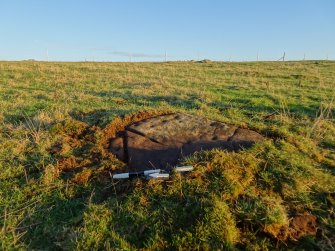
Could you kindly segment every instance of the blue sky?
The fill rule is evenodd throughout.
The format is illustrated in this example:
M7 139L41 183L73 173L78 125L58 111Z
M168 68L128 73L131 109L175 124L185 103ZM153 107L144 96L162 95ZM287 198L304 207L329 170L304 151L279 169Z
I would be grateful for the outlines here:
M86 1L64 0L0 0L0 60L14 60L29 59L63 61L81 61L86 60L107 61L148 61L164 60L166 52L168 60L177 60L202 59L242 61L247 60L256 60L258 54L260 60L273 60L281 57L285 50L288 60L309 59L335 59L335 0L229 0L121 0L117 1L97 0Z

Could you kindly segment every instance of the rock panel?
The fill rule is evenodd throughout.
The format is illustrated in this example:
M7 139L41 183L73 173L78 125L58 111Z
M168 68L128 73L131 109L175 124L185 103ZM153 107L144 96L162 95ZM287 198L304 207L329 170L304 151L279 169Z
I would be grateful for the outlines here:
M122 158L127 161L130 169L137 170L142 170L156 168L163 168L176 165L181 157L203 150L209 150L214 148L218 148L230 151L237 151L241 149L250 147L256 142L263 141L265 138L257 132L251 130L245 129L200 117L179 113L157 116L129 125L123 134L124 136L122 144L119 138L113 139L110 144L112 152L121 159Z

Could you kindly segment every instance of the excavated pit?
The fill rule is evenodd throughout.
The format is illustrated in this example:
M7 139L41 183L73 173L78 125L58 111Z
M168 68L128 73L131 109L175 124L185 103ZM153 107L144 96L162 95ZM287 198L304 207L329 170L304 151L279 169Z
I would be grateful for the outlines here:
M243 148L248 148L257 142L265 140L263 136L256 132L248 129L245 129L200 117L179 113L173 114L161 115L145 119L127 126L124 131L118 133L120 136L112 138L109 145L110 151L120 159L128 164L129 170L141 170L157 168L165 168L171 166L175 166L181 158L189 155L201 150L208 150L217 148L229 151L237 151Z

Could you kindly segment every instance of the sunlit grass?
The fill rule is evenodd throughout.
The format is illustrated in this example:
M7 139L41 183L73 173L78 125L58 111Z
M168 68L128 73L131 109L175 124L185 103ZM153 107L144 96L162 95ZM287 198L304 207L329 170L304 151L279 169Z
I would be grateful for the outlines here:
M295 247L332 249L335 245L334 234L335 148L334 95L335 63L331 61L306 61L298 62L219 63L215 62L119 63L94 63L0 62L0 249L109 249L113 250L146 249L267 249ZM253 129L267 136L270 140L238 153L229 153L217 150L199 153L181 160L181 164L192 164L196 170L185 176L174 174L169 182L135 180L113 184L108 172L122 168L122 163L106 154L102 148L106 126L117 118L148 110L150 113L180 111ZM283 237L283 229L288 229L290 218L297 214L307 212L318 217L319 235L295 242L289 239L289 232ZM62 149L58 156L53 155L51 149L61 141ZM99 155L99 162L95 161L95 155Z

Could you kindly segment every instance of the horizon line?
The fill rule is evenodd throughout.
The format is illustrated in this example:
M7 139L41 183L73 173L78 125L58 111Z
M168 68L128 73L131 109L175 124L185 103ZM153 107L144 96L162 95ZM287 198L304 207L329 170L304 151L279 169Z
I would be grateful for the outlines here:
M184 62L200 62L204 63L208 62L208 63L212 62L225 63L242 63L255 62L253 63L262 62L299 62L320 61L335 61L335 59L303 59L281 60L216 60L206 59L196 60L192 59L178 60L172 60L142 61L110 61L88 60L46 60L26 59L14 60L0 59L0 62L27 62L60 63L113 63L163 63Z

